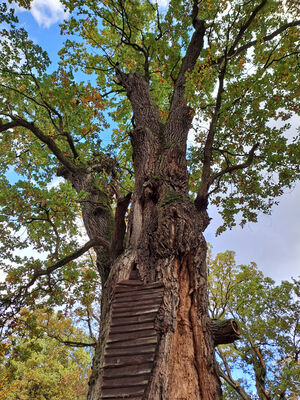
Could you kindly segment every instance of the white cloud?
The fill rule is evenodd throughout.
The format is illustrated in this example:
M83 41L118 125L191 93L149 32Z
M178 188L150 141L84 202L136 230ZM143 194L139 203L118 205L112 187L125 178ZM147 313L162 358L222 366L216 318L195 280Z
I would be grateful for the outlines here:
M53 24L60 22L69 15L64 11L64 7L59 0L34 0L32 4L31 11L32 15L39 25L43 27L48 28Z

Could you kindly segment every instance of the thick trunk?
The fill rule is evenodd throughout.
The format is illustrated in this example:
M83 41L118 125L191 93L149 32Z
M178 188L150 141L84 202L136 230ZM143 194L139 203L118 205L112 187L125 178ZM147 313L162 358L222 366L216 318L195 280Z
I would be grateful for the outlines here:
M99 400L103 398L101 392L105 367L104 363L112 317L112 302L117 283L129 278L132 268L136 269L141 280L146 284L160 281L164 288L162 304L155 319L155 329L157 333L157 341L154 359L151 365L151 374L145 384L145 390L139 386L137 390L142 391L144 395L134 395L134 387L125 389L130 399L157 400L217 400L222 398L219 379L214 354L214 341L208 311L208 299L206 269L206 243L202 234L210 221L205 209L197 210L188 193L188 177L186 161L186 141L192 118L191 110L182 102L174 103L167 123L163 125L160 120L159 113L151 98L148 85L140 74L127 74L117 71L121 83L126 90L133 108L136 127L132 133L131 138L135 176L135 189L131 199L130 211L127 229L127 238L124 252L115 260L103 289L102 308L102 323L100 329L100 338L95 357L88 398L90 400ZM112 396L110 400L125 397L121 385L117 391L119 396ZM120 375L120 382L125 380Z
M100 339L94 363L93 375L91 379L89 400L100 400L105 348L110 328L112 311L111 306L115 288L118 282L128 278L133 267L137 269L143 283L162 281L164 288L163 302L156 319L155 326L157 331L158 339L151 375L144 393L143 400L184 400L211 400L221 399L221 392L214 354L214 341L208 311L208 304L206 270L206 243L202 234L208 222L206 213L199 213L183 191L167 192L165 182L147 179L146 184L140 186L138 194L134 192L131 210L127 250L115 261L103 291L102 320Z

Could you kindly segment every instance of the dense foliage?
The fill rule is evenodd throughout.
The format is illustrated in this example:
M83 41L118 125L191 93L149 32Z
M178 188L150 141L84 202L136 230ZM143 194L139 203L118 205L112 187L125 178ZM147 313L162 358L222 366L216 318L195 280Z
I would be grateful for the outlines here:
M119 256L128 250L144 275L152 276L174 266L172 257L190 260L195 278L201 272L202 285L207 285L204 276L206 246L202 234L208 223L207 203L215 204L224 219L218 233L237 224L256 221L259 212L269 213L281 194L299 178L300 136L291 137L289 119L299 112L297 81L299 77L298 9L293 2L280 0L180 0L170 0L166 8L149 0L64 1L69 16L60 27L66 41L60 53L60 64L53 66L46 52L31 39L6 1L0 4L0 133L0 257L5 279L0 288L1 300L0 305L2 334L10 336L21 309L45 309L49 312L57 307L84 320L93 337L99 318L100 285L108 291L104 297L109 298L114 279L107 283ZM261 289L291 299L293 288L287 284L276 289L271 282L263 281ZM195 309L205 300L196 284L198 277L191 283ZM251 359L260 340L253 334L254 349L246 343L241 345ZM236 306L236 312L251 325L251 319L242 308ZM200 318L206 319L206 308L203 304L203 313L194 320L194 326L200 329ZM214 393L219 383L214 370L210 384ZM271 389L266 382L263 390L284 393L284 387ZM289 362L275 374L289 375ZM169 291L171 303L175 304L176 291ZM29 9L32 1L15 2ZM236 296L244 296L242 285L237 288ZM269 343L263 352L271 357ZM188 134L194 144L187 149ZM278 364L276 351L272 363ZM253 268L253 283L258 275ZM173 330L171 321L167 333ZM238 356L231 352L232 361ZM179 208L173 212L172 204ZM258 300L256 307L263 307Z
M250 399L253 392L257 393L259 400L296 399L300 395L299 388L299 373L300 335L299 314L300 310L299 297L299 280L285 281L278 285L270 278L264 277L254 262L249 265L236 265L234 252L228 251L216 255L215 259L209 258L209 273L210 313L213 318L233 318L238 321L241 331L241 338L233 345L218 346L217 352L224 384L224 399Z
M31 313L24 308L11 336L1 343L0 370L0 400L7 400L82 400L86 399L88 371L91 360L90 354L82 347L77 348L65 346L67 344L79 345L86 340L87 335L73 326L71 321L61 314L49 316L47 313L38 311Z
M256 394L259 400L291 399L299 396L298 374L299 342L299 281L284 281L278 286L271 279L263 276L254 263L247 265L236 265L234 252L227 251L208 258L209 277L210 311L212 317L217 319L232 318L238 321L241 332L241 338L236 344L219 346L216 350L223 383L224 399L241 399L250 400ZM70 399L84 400L86 393L88 368L90 364L90 350L95 344L93 338L74 326L74 322L67 318L60 312L55 315L49 315L45 310L30 312L23 308L20 318L14 325L14 330L8 338L1 343L0 380L0 400L20 399L25 400L39 399L64 400Z

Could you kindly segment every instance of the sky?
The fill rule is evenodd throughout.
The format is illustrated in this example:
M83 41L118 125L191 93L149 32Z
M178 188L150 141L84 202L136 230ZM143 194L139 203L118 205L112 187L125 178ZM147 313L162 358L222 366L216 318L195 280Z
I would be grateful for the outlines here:
M278 284L282 280L286 280L300 275L300 183L298 182L293 190L286 193L279 199L280 205L274 206L271 216L260 214L257 223L249 223L242 229L238 226L216 237L215 232L221 222L217 212L213 207L209 207L209 214L212 220L205 233L206 240L213 246L213 254L227 250L232 250L236 252L236 259L239 264L248 264L252 261L256 262L259 268L267 276L271 276ZM49 54L54 63L58 61L57 51L61 48L64 38L59 36L59 24L66 15L58 0L33 0L31 12L18 9L18 15L24 27L28 31L30 38L43 47ZM294 130L299 124L299 118L293 117ZM161 7L167 5L167 0L160 0Z

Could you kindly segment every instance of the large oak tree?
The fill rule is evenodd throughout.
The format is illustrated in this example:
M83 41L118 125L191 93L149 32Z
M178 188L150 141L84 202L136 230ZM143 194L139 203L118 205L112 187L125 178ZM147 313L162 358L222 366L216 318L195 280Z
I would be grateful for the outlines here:
M170 1L166 9L150 1L120 0L63 1L71 15L61 28L67 40L61 52L61 64L55 72L50 73L48 55L32 42L3 2L1 9L2 22L0 71L1 155L1 252L8 278L2 292L3 321L15 315L23 304L76 305L80 298L90 323L90 307L98 281L102 288L100 333L90 383L89 400L100 398L105 345L110 325L112 296L117 283L127 278L134 267L144 282L163 281L164 301L157 324L159 340L150 380L143 399L221 399L220 382L214 356L214 342L208 310L206 266L206 244L203 233L209 223L207 209L209 202L218 206L225 222L219 232L239 222L255 221L259 211L268 212L279 195L299 177L299 142L284 135L289 125L278 122L287 121L297 110L297 80L299 51L297 45L297 10L293 2L276 0L228 1ZM21 250L29 246L48 255L46 260L22 255ZM79 214L89 239L81 248L75 236L80 232ZM96 269L92 258L75 264L74 260L86 254L93 247L96 258ZM91 82L78 83L78 73L91 74ZM7 181L12 167L20 176L16 183ZM65 181L57 186L49 185L56 173ZM194 145L188 150L188 134L193 136ZM111 141L105 146L106 133L111 132ZM30 1L18 1L23 6L30 7Z

